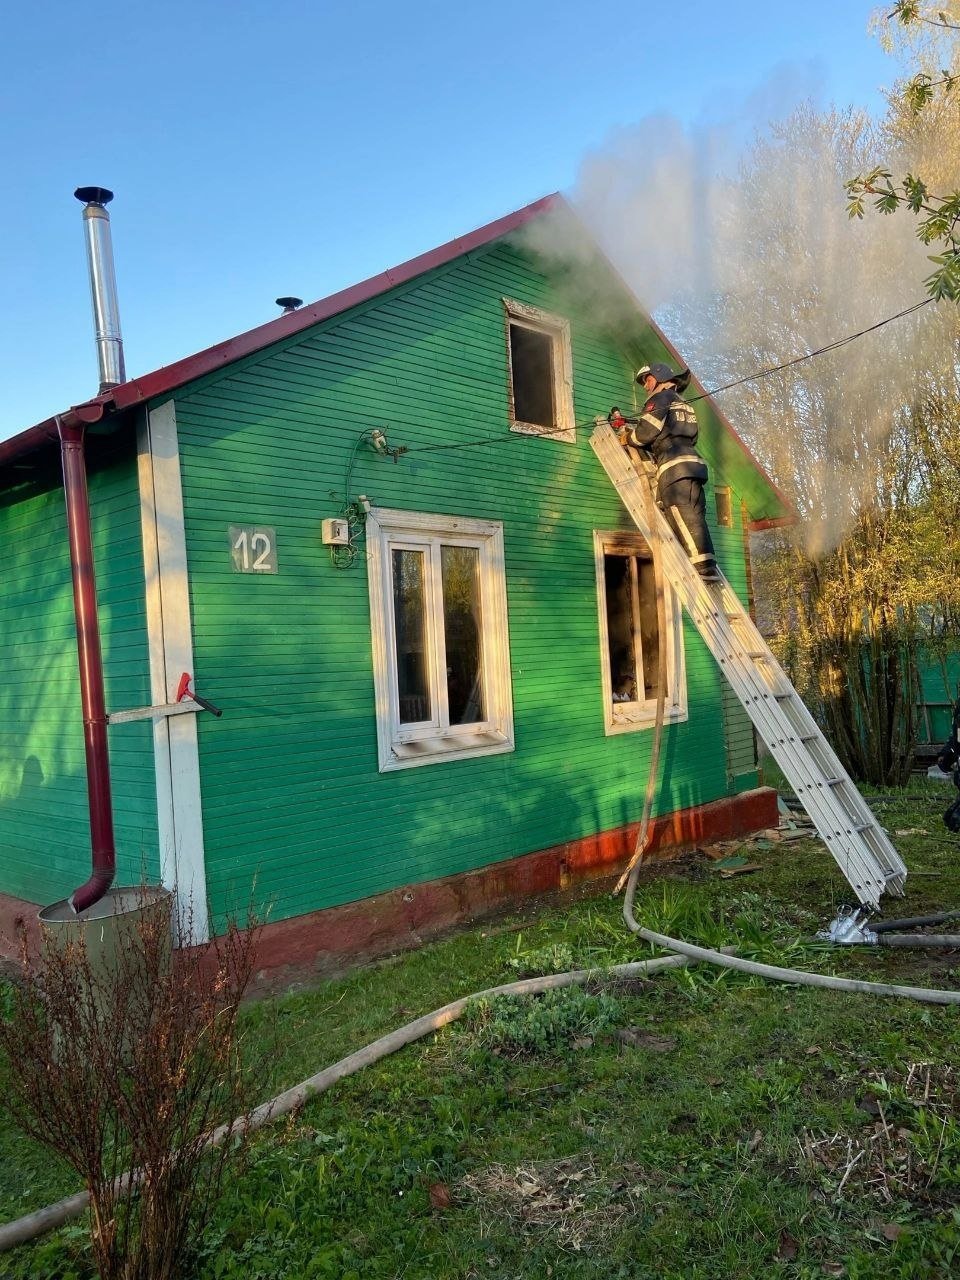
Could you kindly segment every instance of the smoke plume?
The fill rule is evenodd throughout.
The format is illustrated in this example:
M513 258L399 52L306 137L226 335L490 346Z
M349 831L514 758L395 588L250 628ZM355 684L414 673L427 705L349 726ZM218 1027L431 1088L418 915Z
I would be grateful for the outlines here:
M823 112L806 103L762 128L748 147L742 143L742 124L688 126L666 116L649 117L584 159L571 199L579 215L640 300L708 388L746 377L866 328L923 299L930 250L917 240L914 218L905 211L889 217L870 211L862 221L848 218L843 181L884 162L897 174L923 161L903 138L895 139L860 112ZM800 511L807 547L814 555L836 544L859 510L874 500L898 421L919 386L952 371L955 318L951 304L932 304L835 351L719 396L717 403ZM534 246L542 253L575 261L572 243L561 243L548 227ZM953 185L960 187L959 146L954 157ZM750 108L769 103L770 93L760 93Z

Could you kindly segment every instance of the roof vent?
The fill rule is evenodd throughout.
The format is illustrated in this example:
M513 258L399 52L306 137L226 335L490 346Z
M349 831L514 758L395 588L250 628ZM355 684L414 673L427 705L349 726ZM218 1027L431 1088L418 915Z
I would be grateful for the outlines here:
M276 304L282 308L282 314L288 314L297 310L304 303L301 298L290 296L276 298Z
M100 379L100 394L125 381L125 372L110 227L110 217L105 207L113 198L113 193L105 188L92 186L76 188L74 195L85 205L83 212L90 283L94 315Z

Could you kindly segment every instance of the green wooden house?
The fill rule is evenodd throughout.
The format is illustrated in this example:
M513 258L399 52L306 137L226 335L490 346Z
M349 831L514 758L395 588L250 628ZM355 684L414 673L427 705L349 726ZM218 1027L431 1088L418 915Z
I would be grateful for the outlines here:
M528 235L558 219L569 239L575 216L552 196L398 268L86 402L86 458L107 705L118 883L160 880L192 898L199 934L250 903L269 912L263 964L317 963L403 941L488 906L614 867L629 851L645 788L655 702L651 681L659 645L666 645L670 685L654 841L663 849L775 823L775 795L759 786L752 729L697 633L674 607L658 635L650 555L588 445L593 417L634 404L637 363L680 359L582 232L577 271L544 262ZM57 419L46 420L0 445L0 528L5 554L0 589L0 923L62 897L87 876L90 845L74 621ZM709 515L723 570L744 596L749 590L748 528L791 518L787 504L709 399L698 402L702 450L710 465ZM223 717L175 700L185 673Z

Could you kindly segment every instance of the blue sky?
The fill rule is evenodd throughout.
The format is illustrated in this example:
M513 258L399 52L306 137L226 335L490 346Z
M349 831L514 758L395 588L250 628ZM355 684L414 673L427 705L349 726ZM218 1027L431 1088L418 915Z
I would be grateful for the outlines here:
M806 0L785 5L698 0L671 7L637 0L487 0L483 5L287 0L173 0L160 4L43 0L6 11L0 61L0 161L7 180L0 271L1 439L97 392L97 375L79 205L71 195L77 185L104 185L117 193L111 211L128 376L146 372L271 318L279 294L315 300L575 181L583 156L647 116L668 112L686 125L736 118L758 122L804 96L878 111L897 69L867 29L873 7L869 0Z

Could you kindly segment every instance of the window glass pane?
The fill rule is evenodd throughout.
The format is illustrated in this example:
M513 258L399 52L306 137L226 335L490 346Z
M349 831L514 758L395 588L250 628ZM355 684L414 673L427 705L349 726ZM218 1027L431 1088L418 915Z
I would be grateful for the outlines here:
M450 724L468 724L485 720L481 640L482 626L479 575L479 550L475 547L441 545L441 570L443 590L443 616L446 653L446 674Z
M639 607L641 654L645 700L655 700L657 696L657 683L660 642L658 625L654 568L651 560L637 558L639 588ZM664 670L664 678L667 683L667 696L669 696L668 670Z
M400 724L415 723L432 719L426 647L426 620L424 578L424 552L394 549L392 555L396 655L398 682Z
M635 633L634 628L634 590L631 569L631 557L613 554L604 554L605 593L612 699L613 703L638 701Z
M557 426L554 401L553 338L551 334L514 323L509 325L514 414L517 421L553 428Z

